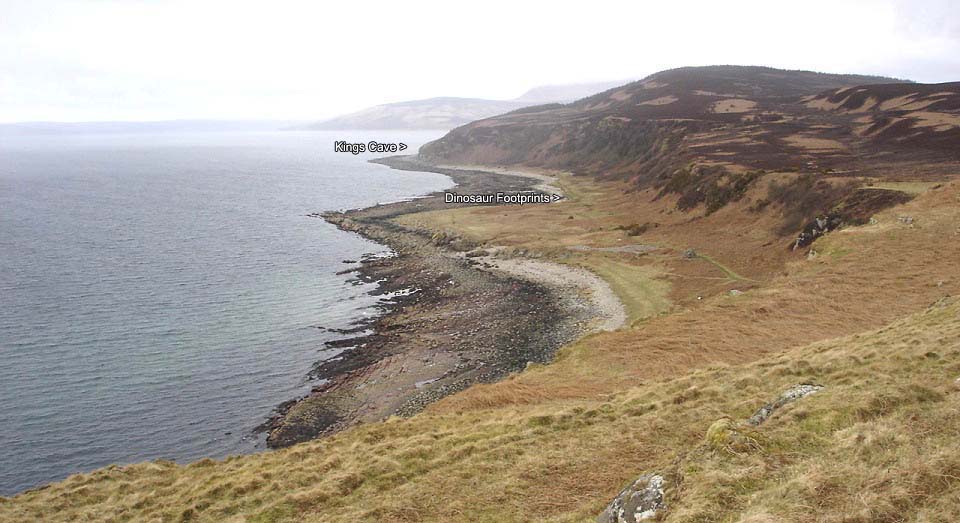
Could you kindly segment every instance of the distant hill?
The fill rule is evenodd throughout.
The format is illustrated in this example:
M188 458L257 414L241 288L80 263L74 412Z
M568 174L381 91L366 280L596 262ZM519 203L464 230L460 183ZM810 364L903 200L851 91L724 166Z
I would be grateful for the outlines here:
M436 163L546 168L629 182L636 191L653 190L658 198L675 198L677 210L712 213L741 198L751 187L771 187L770 193L757 206L775 205L783 217L782 233L798 235L798 245L812 241L826 226L813 218L828 215L834 223L863 221L880 208L897 203L901 195L855 189L870 180L885 180L895 176L939 179L956 171L960 161L960 83L926 85L875 76L843 75L742 66L674 68L572 103L535 106L464 125L420 149L421 159Z
M332 408L338 395L381 394L397 415L364 415L373 420L332 433L310 428L300 434L319 437L281 450L179 464L166 460L108 466L0 500L0 521L253 521L283 523L518 521L641 521L841 522L960 521L960 448L956 443L960 391L960 82L928 85L883 78L721 65L670 70L570 103L538 104L461 126L421 149L421 159L448 164L488 164L457 172L458 179L506 185L501 170L555 175L566 200L543 205L465 206L441 203L442 196L337 215L329 222L366 236L388 237L401 255L365 274L389 276L390 288L416 288L417 293L376 324L370 352L345 354L336 367L363 380L357 387L335 378L312 388L307 408L283 404L278 411L301 426L345 425ZM582 335L535 364L526 346L562 334L569 310L604 306L581 290L585 276L607 286L628 316L619 329ZM513 330L502 317L543 309L551 316L543 328ZM516 365L502 381L486 362L489 353L512 358ZM396 388L376 379L396 371L410 386ZM527 279L557 287L557 296L524 284ZM438 370L443 361L459 362L450 373ZM556 299L571 300L571 309L555 309ZM408 158L396 165L429 170Z
M525 107L550 103L568 103L625 83L621 82L603 82L563 85L552 85L535 87L514 100L494 100L471 98L441 97L379 105L341 116L307 125L301 128L313 130L366 130L399 129L413 130L422 129L452 129L470 122L506 113Z
M832 74L743 66L711 66L673 69L564 105L544 105L493 117L463 126L421 149L421 156L428 160L452 163L537 166L632 180L642 186L687 187L674 176L681 170L695 164L718 171L778 170L867 172L872 154L887 155L892 147L903 154L956 156L955 139L957 93L955 84L926 86L883 77Z
M283 120L170 120L168 121L145 121L141 122L119 121L89 122L25 122L0 124L0 136L23 135L107 134L153 133L176 132L215 132L238 131L267 131L284 129L297 124L297 121Z
M327 120L307 125L302 128L313 130L371 130L394 129L419 130L426 129L451 129L473 121L505 113L529 105L525 102L448 97L440 97L379 105Z
M539 86L529 90L515 100L529 105L553 103L569 103L610 89L627 83L632 80L624 80L620 81L613 81L586 83Z

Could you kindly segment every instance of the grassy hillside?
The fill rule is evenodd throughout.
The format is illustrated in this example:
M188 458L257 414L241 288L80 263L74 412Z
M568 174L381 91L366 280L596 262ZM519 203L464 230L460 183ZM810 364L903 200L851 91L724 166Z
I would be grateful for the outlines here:
M278 451L180 466L165 461L107 468L0 501L1 521L591 521L622 487L644 472L658 472L666 478L666 521L955 521L960 514L957 383L960 372L960 303L946 296L960 292L960 184L909 185L916 198L875 216L873 222L836 231L815 241L810 255L789 251L777 231L780 218L775 204L753 213L760 189L716 213L697 217L675 211L675 200L653 198L656 192L624 192L624 184L564 176L560 180L571 199L556 205L461 209L405 217L403 226L457 231L479 242L592 268L615 284L636 319L628 329L590 336L562 350L555 362L448 397L417 416L361 426L330 437ZM711 425L734 426L797 383L818 383L825 389L781 410L759 428L740 427L738 438L705 438ZM657 246L645 255L602 249L626 244ZM659 222L636 237L625 225ZM701 254L692 260L681 254L691 246Z
M668 70L568 105L543 107L497 116L466 125L423 147L420 156L435 162L522 166L564 170L598 178L627 180L635 189L656 188L660 196L676 195L678 210L704 209L710 214L739 199L751 187L776 181L776 173L788 172L802 175L771 194L793 217L783 224L784 231L800 235L815 216L837 211L838 219L849 222L866 219L874 211L898 202L883 194L857 192L864 178L945 176L957 172L960 161L960 83L927 85L907 83L885 78L780 70L760 67L714 66Z
M520 164L556 168L605 177L618 176L649 184L661 176L668 176L691 160L736 170L802 167L795 156L820 147L842 148L851 118L806 105L807 98L844 87L861 86L865 89L897 80L886 78L780 70L760 67L714 66L675 69L661 72L637 81L564 106L551 106L489 118L459 128L422 149L421 154L433 160L491 164ZM831 161L819 167L839 166L851 157L831 152ZM810 143L811 139L830 141Z
M0 501L0 521L326 522L387 521L592 521L623 487L647 472L663 476L665 509L657 520L705 522L843 522L958 521L960 515L960 299L960 170L956 145L958 84L927 86L878 79L754 68L719 67L671 70L572 104L519 111L464 126L422 151L441 162L510 164L553 176L567 198L555 204L444 209L392 217L391 225L483 249L502 257L534 258L589 269L607 281L626 307L629 323L619 330L590 335L562 348L553 362L445 397L416 416L365 425L274 452L178 465L163 461L102 469ZM824 388L780 409L758 427L744 423L755 411L797 384L816 384Z

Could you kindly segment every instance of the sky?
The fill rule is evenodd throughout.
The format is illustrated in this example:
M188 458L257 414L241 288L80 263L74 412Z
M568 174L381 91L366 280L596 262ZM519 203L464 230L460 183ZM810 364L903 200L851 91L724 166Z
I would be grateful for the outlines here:
M534 86L638 78L660 70L690 65L741 64L842 73L876 74L927 82L960 81L960 2L952 0L632 1L535 2L488 0L481 2L427 1L390 1L96 0L0 0L0 122L203 119L315 119L329 117L382 103L442 96L511 99Z

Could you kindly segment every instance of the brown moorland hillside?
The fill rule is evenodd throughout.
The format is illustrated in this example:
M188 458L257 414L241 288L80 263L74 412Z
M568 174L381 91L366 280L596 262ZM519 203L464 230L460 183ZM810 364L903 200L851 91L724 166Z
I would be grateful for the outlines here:
M813 218L835 212L835 222L862 222L874 211L902 201L897 195L858 191L868 180L930 180L957 172L960 161L960 84L920 85L876 77L779 70L760 67L716 66L668 70L568 105L531 108L468 124L421 148L421 158L437 163L515 166L555 169L606 179L628 180L634 189L655 188L660 196L676 194L680 211L703 207L709 214L742 197L750 186L772 184L770 173L789 172L799 176L789 182L777 181L765 202L774 201L784 207L783 235L809 234Z
M957 145L960 140L960 82L938 84L887 84L832 90L807 99L804 105L813 108L853 117L853 133L869 142L903 150L918 149L943 151L948 158L956 154Z
M851 228L819 239L814 245L821 255L794 260L780 276L739 296L719 294L669 314L643 320L627 330L590 337L562 351L554 364L534 367L497 384L475 387L450 397L417 416L359 426L333 436L268 453L181 465L163 461L107 468L0 501L0 521L131 521L290 522L419 521L554 522L592 521L619 489L644 472L664 475L667 510L657 517L664 521L836 522L955 521L960 515L960 454L957 449L960 360L960 306L950 295L959 292L960 185L953 183L924 192L908 204L877 214L875 224ZM762 405L796 383L817 383L823 390L783 409L747 434L755 442L745 446L706 434L715 424L746 419ZM897 219L906 213L916 219L910 226Z
M628 323L616 331L593 333L561 348L552 361L447 396L416 415L355 426L328 437L272 452L179 465L164 461L110 467L0 500L0 521L112 521L313 522L397 521L592 522L621 489L646 473L663 478L663 503L654 521L853 523L914 521L951 522L960 519L960 301L960 164L956 139L957 84L921 85L884 79L755 68L718 67L671 70L569 105L528 109L463 126L422 150L422 156L438 163L499 165L553 176L566 199L549 205L443 207L384 218L390 227L422 237L460 240L493 259L531 259L588 269L607 281L628 311ZM760 408L797 384L823 386L817 393L785 406L760 425L745 423ZM469 264L464 253L450 252L450 259Z

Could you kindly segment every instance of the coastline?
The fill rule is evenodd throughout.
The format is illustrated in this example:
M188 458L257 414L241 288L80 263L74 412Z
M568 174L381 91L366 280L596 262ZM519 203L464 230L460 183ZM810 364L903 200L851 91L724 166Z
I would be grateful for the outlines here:
M617 329L623 322L622 305L601 279L584 271L540 261L525 260L540 267L525 266L517 260L499 260L494 252L481 250L466 240L403 227L390 220L401 215L470 205L445 203L442 191L414 199L341 212L316 215L343 229L389 247L396 256L364 259L355 271L357 280L380 283L383 314L346 332L360 335L329 343L346 349L339 357L316 363L309 376L319 382L307 396L285 402L258 430L267 432L267 446L277 448L334 433L359 423L379 421L394 415L407 416L415 414L433 402L476 383L490 383L524 369L529 363L548 363L560 347L591 331ZM373 160L396 169L437 172L452 177L458 191L479 193L494 191L515 192L540 190L549 181L539 176L526 176L512 172L425 164L411 156ZM556 265L555 271L544 278L542 268Z

